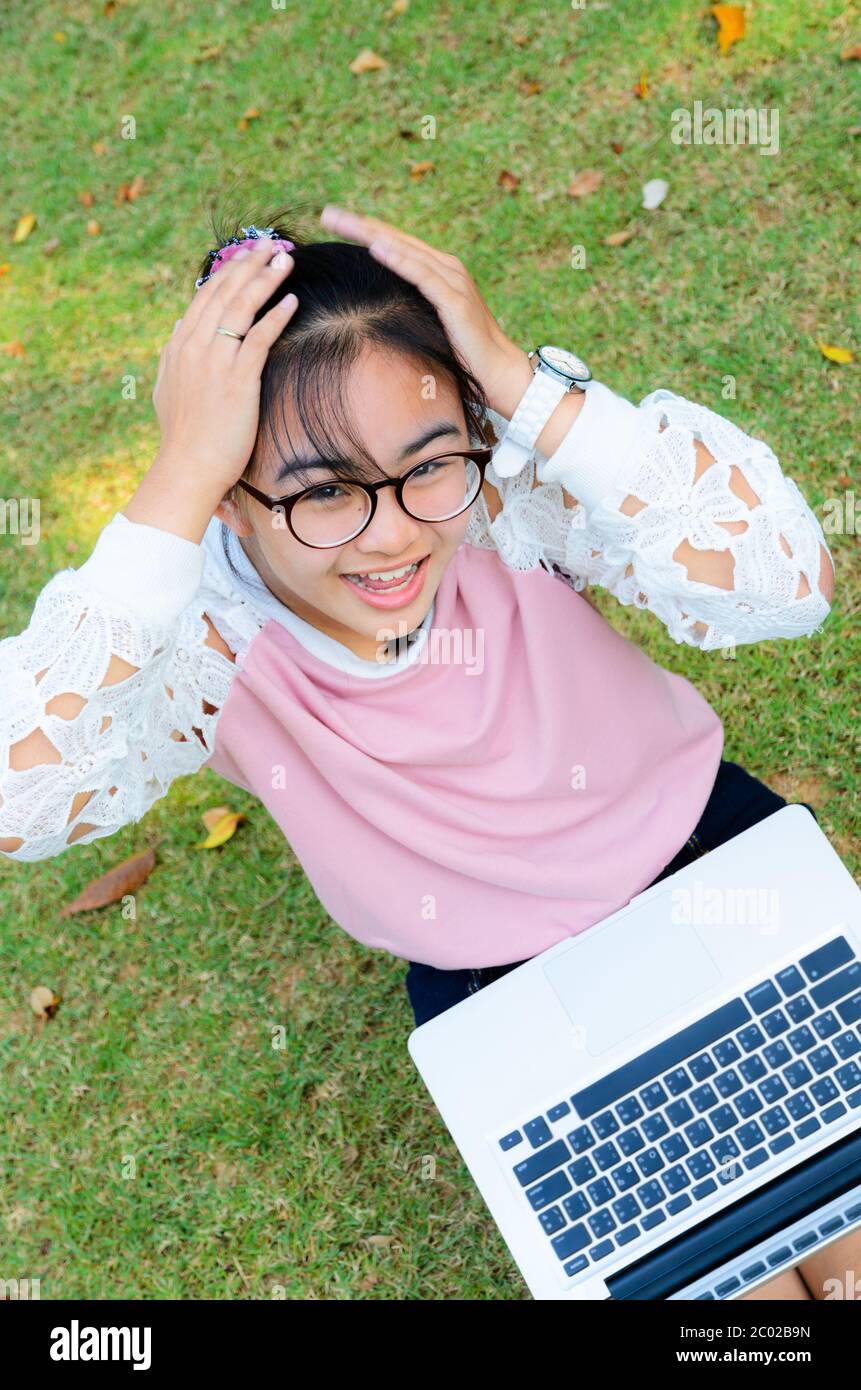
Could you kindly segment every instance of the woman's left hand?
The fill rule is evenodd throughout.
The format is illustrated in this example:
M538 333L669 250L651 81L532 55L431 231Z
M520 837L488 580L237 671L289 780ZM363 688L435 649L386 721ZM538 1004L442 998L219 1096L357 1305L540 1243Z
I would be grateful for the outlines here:
M509 421L532 378L532 368L527 354L506 336L489 310L471 276L457 257L433 248L425 242L380 220L327 204L319 218L325 228L345 238L367 246L373 256L419 289L435 307L454 347L484 388L490 408Z

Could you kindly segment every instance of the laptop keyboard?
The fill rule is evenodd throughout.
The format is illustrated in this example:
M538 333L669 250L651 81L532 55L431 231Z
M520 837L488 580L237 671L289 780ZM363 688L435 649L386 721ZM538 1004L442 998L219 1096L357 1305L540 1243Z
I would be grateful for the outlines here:
M861 1124L861 962L845 936L839 936L618 1068L497 1139L500 1151L511 1158L513 1175L566 1276L575 1276L624 1249L629 1256L658 1225L671 1232L699 1204L721 1189L730 1189L769 1159L794 1149L802 1150L855 1110Z

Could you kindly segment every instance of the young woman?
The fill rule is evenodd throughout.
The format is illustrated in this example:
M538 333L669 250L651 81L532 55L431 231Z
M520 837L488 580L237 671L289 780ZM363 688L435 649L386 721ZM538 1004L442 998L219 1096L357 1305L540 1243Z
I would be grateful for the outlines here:
M243 228L204 259L190 306L163 349L153 398L162 434L158 456L128 504L105 526L88 561L54 576L38 597L27 630L0 643L0 850L14 860L44 859L138 821L178 776L206 765L260 798L283 830L328 913L357 940L405 958L413 1013L420 1023L531 956L603 919L651 883L779 808L783 799L722 755L723 729L716 714L688 681L659 667L609 625L579 592L587 582L605 585L621 602L651 609L677 642L713 648L814 632L830 610L834 570L819 522L768 446L702 406L660 389L635 406L594 380L574 354L548 345L530 356L502 333L460 260L382 222L328 206L322 224L350 241L299 242L285 225ZM826 1255L839 1271L853 1267L846 1240L768 1285L769 1296L807 1296L807 1267L820 1288Z

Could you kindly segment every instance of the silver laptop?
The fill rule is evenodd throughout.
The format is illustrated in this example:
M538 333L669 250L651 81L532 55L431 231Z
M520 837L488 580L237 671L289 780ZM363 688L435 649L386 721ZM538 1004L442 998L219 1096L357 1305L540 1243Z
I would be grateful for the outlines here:
M807 808L789 805L636 897L609 918L550 949L412 1032L410 1053L533 1296L540 1299L734 1299L861 1224L861 892Z

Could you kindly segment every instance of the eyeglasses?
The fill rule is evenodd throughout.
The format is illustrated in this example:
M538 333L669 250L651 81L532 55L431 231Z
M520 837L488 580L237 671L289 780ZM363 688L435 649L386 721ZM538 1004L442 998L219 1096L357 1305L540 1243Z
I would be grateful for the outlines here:
M401 476L364 484L335 479L280 498L269 497L244 479L237 480L241 487L270 510L281 509L292 535L303 544L316 548L329 548L342 545L353 539L367 527L375 513L380 489L394 486L398 504L413 519L428 522L440 522L451 519L463 512L474 502L483 484L485 471L493 452L487 433L478 420L474 424L485 445L474 449L448 452L423 461Z

